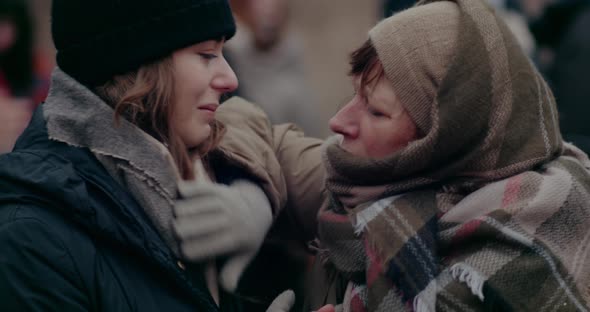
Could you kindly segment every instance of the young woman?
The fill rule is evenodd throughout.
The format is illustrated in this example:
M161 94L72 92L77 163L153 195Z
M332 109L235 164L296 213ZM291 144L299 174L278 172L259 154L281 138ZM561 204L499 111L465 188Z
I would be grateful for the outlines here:
M219 106L222 95L235 89L238 81L222 55L223 45L236 31L227 0L158 0L98 1L54 0L52 10L52 32L57 52L58 68L53 72L50 93L44 105L40 106L12 152L0 158L0 309L11 311L36 310L83 311L239 311L243 309L243 295L236 289L240 275L259 249L273 220L281 208L287 207L290 216L307 210L289 209L306 202L313 210L319 197L305 194L308 189L321 190L320 178L309 179L319 184L303 183L299 179L322 175L318 155L308 147L320 145L317 140L303 138L293 127L283 126L272 129L261 111L236 98ZM275 301L269 311L286 311L293 301L293 293L286 293ZM290 171L280 169L307 158L316 160ZM266 309L272 299L265 298L258 305ZM264 283L266 276L258 276L258 283Z
M370 31L368 43L352 54L352 75L357 95L329 122L332 130L341 135L326 142L324 159L327 170L327 189L332 200L319 214L319 255L317 280L310 283L310 301L312 310L330 302L343 311L583 311L589 310L590 250L590 162L587 156L574 146L562 142L557 121L555 102L547 85L527 58L506 26L485 3L479 0L424 1L381 22Z

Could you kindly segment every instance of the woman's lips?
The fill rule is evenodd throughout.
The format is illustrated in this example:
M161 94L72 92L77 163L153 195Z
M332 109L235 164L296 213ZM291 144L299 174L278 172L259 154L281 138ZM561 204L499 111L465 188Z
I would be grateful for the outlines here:
M213 113L216 111L219 106L219 104L206 104L204 105L198 106L198 109L203 110L209 111Z

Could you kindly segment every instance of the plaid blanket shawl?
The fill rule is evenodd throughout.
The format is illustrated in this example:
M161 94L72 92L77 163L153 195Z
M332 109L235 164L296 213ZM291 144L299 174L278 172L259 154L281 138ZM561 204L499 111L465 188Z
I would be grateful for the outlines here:
M478 0L456 0L461 12L461 28L456 55L428 112L431 117L426 135L388 158L378 160L355 157L344 150L332 139L325 143L324 159L328 173L326 183L332 200L319 213L320 257L349 281L341 307L346 311L587 311L590 297L590 164L586 155L573 146L562 143L557 122L555 103L549 88L522 52L507 28L488 7Z
M568 146L564 155L532 171L528 171L478 187L428 189L411 191L347 209L335 204L320 214L320 235L325 257L345 276L351 281L344 299L344 311L545 311L587 311L590 296L590 164L586 156L576 148Z

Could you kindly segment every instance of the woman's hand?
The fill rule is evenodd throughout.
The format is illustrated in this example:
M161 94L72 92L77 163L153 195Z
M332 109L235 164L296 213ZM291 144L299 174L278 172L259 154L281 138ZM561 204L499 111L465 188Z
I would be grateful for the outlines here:
M291 290L287 290L282 293L278 296L273 301L266 311L267 312L289 312L295 302L295 293ZM312 312L336 312L336 308L333 305L329 304L322 307L318 310Z
M222 266L220 272L220 283L227 291L235 291L239 278L260 247L272 222L271 208L265 194L256 184L243 180L238 180L229 186L207 182L203 178L196 181L184 182L179 183L179 192L181 196L176 202L174 209L175 215L173 226L180 245L181 254L189 261L201 261L222 256L229 258Z
M329 304L325 306L324 306L315 312L336 312L336 308L333 305Z
M289 312L295 302L295 295L293 291L291 290L287 290L283 292L278 296L273 301L266 311L267 312Z

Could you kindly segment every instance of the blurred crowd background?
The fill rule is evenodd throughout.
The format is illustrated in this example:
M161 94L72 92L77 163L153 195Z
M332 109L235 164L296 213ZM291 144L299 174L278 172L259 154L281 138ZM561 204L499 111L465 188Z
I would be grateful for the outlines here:
M380 19L413 4L414 0L231 0L240 31L227 46L227 56L240 80L238 94L262 106L274 122L296 121L310 136L325 137L330 134L326 122L353 93L347 73L349 52L366 40L368 30ZM487 0L491 5L497 8L517 37L523 48L551 83L560 110L562 128L567 139L575 142L587 151L590 146L590 123L585 122L590 109L590 87L586 87L590 68L590 0ZM46 93L55 52L51 42L49 13L51 0L0 0L0 153L8 151L36 105ZM29 12L19 11L23 3ZM17 77L17 72L28 74Z

